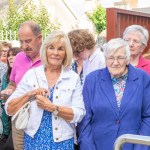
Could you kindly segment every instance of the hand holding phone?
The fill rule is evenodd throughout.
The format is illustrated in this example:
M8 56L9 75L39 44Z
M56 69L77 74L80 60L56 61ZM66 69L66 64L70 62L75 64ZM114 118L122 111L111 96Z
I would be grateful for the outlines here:
M7 100L8 99L10 95L6 94L4 94L0 93L0 100Z

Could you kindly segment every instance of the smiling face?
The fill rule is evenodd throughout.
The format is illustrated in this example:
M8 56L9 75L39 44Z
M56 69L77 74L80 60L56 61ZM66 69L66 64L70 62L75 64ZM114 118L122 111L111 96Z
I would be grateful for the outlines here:
M63 40L58 41L60 42L53 43L48 46L46 51L47 61L49 66L56 67L61 67L65 58L66 54L66 50L65 45Z
M122 47L120 48L114 52L113 51L109 53L107 57L106 58L106 66L107 66L109 71L111 75L112 76L118 78L122 76L127 73L128 69L127 68L128 62L126 58L125 49Z

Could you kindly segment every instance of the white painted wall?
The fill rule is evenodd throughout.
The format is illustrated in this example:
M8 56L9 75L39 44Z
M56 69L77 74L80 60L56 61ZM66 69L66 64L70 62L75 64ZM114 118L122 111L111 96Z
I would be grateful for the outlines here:
M62 30L65 32L67 32L73 29L74 27L75 29L76 22L77 20L76 19L70 12L66 7L62 1L63 0L42 0L42 2L45 6L50 14L51 14L51 18L54 18L52 19L58 18L58 20L62 26L61 29Z

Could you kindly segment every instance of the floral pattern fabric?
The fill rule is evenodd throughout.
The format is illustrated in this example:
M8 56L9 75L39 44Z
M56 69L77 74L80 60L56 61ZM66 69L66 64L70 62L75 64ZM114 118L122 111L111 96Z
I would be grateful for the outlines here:
M76 62L74 61L71 66L71 70L72 70L77 73L79 73L77 71L77 67L78 67ZM83 69L82 67L82 71L81 71L79 76L80 76L81 85L83 85L83 79L84 81L83 73Z
M52 113L45 110L44 111L42 119L41 124L37 132L33 138L29 136L25 133L24 138L24 145L23 149L26 150L73 150L74 148L74 138L60 142L54 142L53 138L52 127ZM51 96L49 98L52 102L53 98L54 87L51 89L50 90Z
M117 101L118 108L120 108L121 102L122 97L124 92L125 87L128 75L129 74L125 74L125 75L119 78L111 77L113 78L111 78L115 93L116 97L116 101Z

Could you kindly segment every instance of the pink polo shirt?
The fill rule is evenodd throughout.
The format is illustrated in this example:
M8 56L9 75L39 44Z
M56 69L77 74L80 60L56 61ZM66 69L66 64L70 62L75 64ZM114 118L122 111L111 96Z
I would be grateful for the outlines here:
M18 84L22 78L25 73L30 69L33 67L37 67L41 65L41 61L42 60L38 59L33 63L29 57L23 52L21 52L17 54L14 61L13 66L10 77L10 80L16 83L17 86Z

